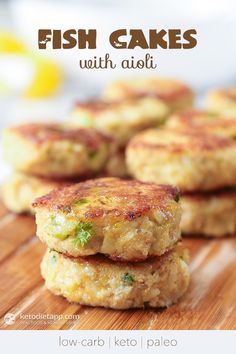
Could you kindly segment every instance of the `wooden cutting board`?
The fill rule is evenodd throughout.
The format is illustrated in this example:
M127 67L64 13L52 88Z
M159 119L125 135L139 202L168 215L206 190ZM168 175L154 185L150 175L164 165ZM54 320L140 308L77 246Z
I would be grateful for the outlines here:
M184 244L190 249L191 261L190 265L191 273L191 283L187 293L178 304L164 310L138 310L118 311L99 308L91 308L69 303L61 297L52 295L45 287L39 271L39 265L45 248L35 236L35 226L33 217L22 215L18 216L8 212L0 202L0 329L114 329L118 330L147 329L236 329L236 238L226 238L218 240L212 239L205 239L198 237L184 239ZM34 315L39 314L63 314L63 319L55 322L19 319L24 314ZM14 324L8 325L4 323L4 315L9 312L15 314L16 319ZM77 320L68 320L68 315L78 314Z

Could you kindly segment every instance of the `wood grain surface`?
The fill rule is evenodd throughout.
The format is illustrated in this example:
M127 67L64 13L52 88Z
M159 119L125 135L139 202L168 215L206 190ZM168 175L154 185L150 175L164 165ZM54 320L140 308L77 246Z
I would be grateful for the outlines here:
M236 329L236 238L210 239L205 239L198 237L184 239L184 243L190 250L191 261L190 265L191 275L191 283L187 292L178 304L163 310L138 310L118 311L99 308L91 308L69 303L63 298L52 295L45 287L39 271L39 265L45 248L35 236L35 226L33 217L23 215L18 216L8 212L0 202L0 329L114 329L118 330L147 329ZM25 319L24 315L62 315L61 319L56 321L31 319ZM9 312L15 314L16 319L14 324L8 325L4 323L4 315ZM76 319L71 318L72 315L77 315Z

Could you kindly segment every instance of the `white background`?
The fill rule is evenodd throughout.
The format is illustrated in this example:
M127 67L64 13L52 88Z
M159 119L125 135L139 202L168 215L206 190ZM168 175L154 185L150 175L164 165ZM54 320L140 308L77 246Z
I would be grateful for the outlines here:
M225 354L235 354L235 347L236 331L5 331L1 331L0 336L1 340L0 345L1 352L5 354L13 354L17 353L21 354L38 354L67 353L74 354L82 353L97 354L116 353L120 354L125 353L133 354L154 353L163 354L167 353L180 354L199 354L204 353ZM84 347L80 346L74 347L59 347L59 335L63 339L77 340L80 341L85 338L89 339L93 338L96 339L99 337L105 340L106 346L101 348L97 347ZM152 340L162 338L175 339L179 342L176 347L152 347L148 349L145 346L146 341L152 339ZM132 346L116 347L113 345L115 337L121 339L136 339L139 343L142 336L143 348L131 347ZM109 349L109 342L112 344Z

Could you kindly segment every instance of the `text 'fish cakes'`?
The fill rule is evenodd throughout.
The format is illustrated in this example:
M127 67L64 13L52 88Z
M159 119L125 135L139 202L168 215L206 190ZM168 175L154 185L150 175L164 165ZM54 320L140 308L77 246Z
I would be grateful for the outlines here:
M53 190L71 183L68 181L57 181L29 175L23 173L15 172L3 184L1 189L1 193L4 203L8 209L14 212L19 213L34 213L32 206L32 202L37 198L46 194Z
M140 133L130 141L126 151L126 160L129 171L135 178L144 181L176 185L183 191L210 190L227 186L231 186L235 185L236 168L236 145L234 140L226 137L210 134L205 134L201 131L181 131L169 129L158 130L154 129Z
M187 108L192 107L193 103L194 95L192 90L185 84L177 80L151 77L141 77L137 78L112 81L106 88L104 92L104 98L108 100L112 100L132 98L150 97L155 98L161 99L169 108L171 112L173 112Z
M128 261L140 261L154 255L160 255L175 245L180 238L180 230L179 226L181 214L181 209L178 202L178 190L173 187L133 181L127 181L116 178L100 178L102 179L91 180L60 189L36 200L33 204L36 211L37 236L52 249L75 257L103 253L114 259Z
M171 116L168 121L166 127L173 129L184 129L189 128L187 129L201 130L206 133L211 133L219 135L228 137L236 140L236 119L230 118L231 117L219 116L214 115L206 111L196 110L187 110L187 111L176 113Z
M185 194L181 196L181 204L183 211L181 221L181 229L184 234L198 235L202 235L214 237L221 237L231 235L236 235L236 188L228 191L216 191L209 193L197 193Z
M232 118L236 119L236 87L232 87L228 88L215 90L210 91L207 96L207 107L211 112L232 117Z
M93 101L77 103L71 116L70 122L76 126L86 126L93 127L103 132L108 133L117 139L119 145L123 146L138 132L146 128L155 127L164 122L169 112L168 108L165 103L157 99L150 97L120 101L109 102L101 101Z
M160 257L155 257L142 263L124 263L114 262L103 256L99 255L75 259L67 257L54 251L47 250L45 255L41 264L41 273L46 282L46 287L56 295L61 295L71 302L77 302L84 305L107 307L117 309L142 308L146 306L153 307L166 307L178 301L181 296L185 293L189 283L189 272L186 260L187 256L185 252L178 249L178 247L170 251Z
M81 128L73 129L57 124L27 124L6 129L3 136L3 144L6 159L11 163L16 170L27 173L50 178L67 178L86 175L90 175L101 170L104 166L110 154L110 150L113 146L111 138L101 133L89 128Z

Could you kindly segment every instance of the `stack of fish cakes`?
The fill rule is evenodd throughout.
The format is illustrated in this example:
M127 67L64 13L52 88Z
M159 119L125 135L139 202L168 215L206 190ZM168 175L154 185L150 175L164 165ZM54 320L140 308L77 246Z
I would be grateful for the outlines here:
M32 212L31 204L34 199L39 196L47 193L53 189L80 179L98 174L103 169L116 146L111 138L106 135L89 128L80 128L74 129L58 124L26 124L6 129L3 135L3 147L6 160L9 162L15 171L3 186L2 191L3 200L8 208L15 212Z
M33 206L36 212L37 234L42 241L46 243L49 248L45 255L41 265L42 274L45 279L47 288L56 294L62 295L70 301L93 306L101 306L119 309L123 309L148 306L155 307L164 307L176 302L186 290L189 282L189 274L184 252L178 244L180 237L180 226L181 209L178 200L178 190L172 187L134 181L123 180L116 178L100 178L61 188L35 200Z
M215 236L236 235L236 177L231 186L226 185L219 189L203 193L191 193L183 195L182 202L183 211L182 226L184 233L202 233L211 236ZM233 144L236 143L236 121L234 117L216 116L208 111L192 110L179 114L173 115L167 124L174 129L189 129L216 135L230 139ZM231 159L236 159L233 155Z
M166 128L160 131L152 130L141 133L132 139L127 150L127 163L131 174L140 180L161 183L170 183L179 187L182 193L181 201L183 210L181 224L182 232L186 234L193 234L219 237L236 233L236 145L235 139L236 133L235 119L223 118L216 118L207 112L195 111L189 111L176 114L170 118Z
M117 154L112 157L106 167L107 175L123 177L127 175L124 152L129 141L135 134L148 128L162 126L167 119L170 113L184 108L191 107L193 102L193 93L189 87L182 83L174 80L155 78L139 78L134 80L115 81L108 85L103 94L102 99L94 101L82 102L78 102L75 106L70 117L70 124L77 126L90 126L107 133L115 138L120 148Z

